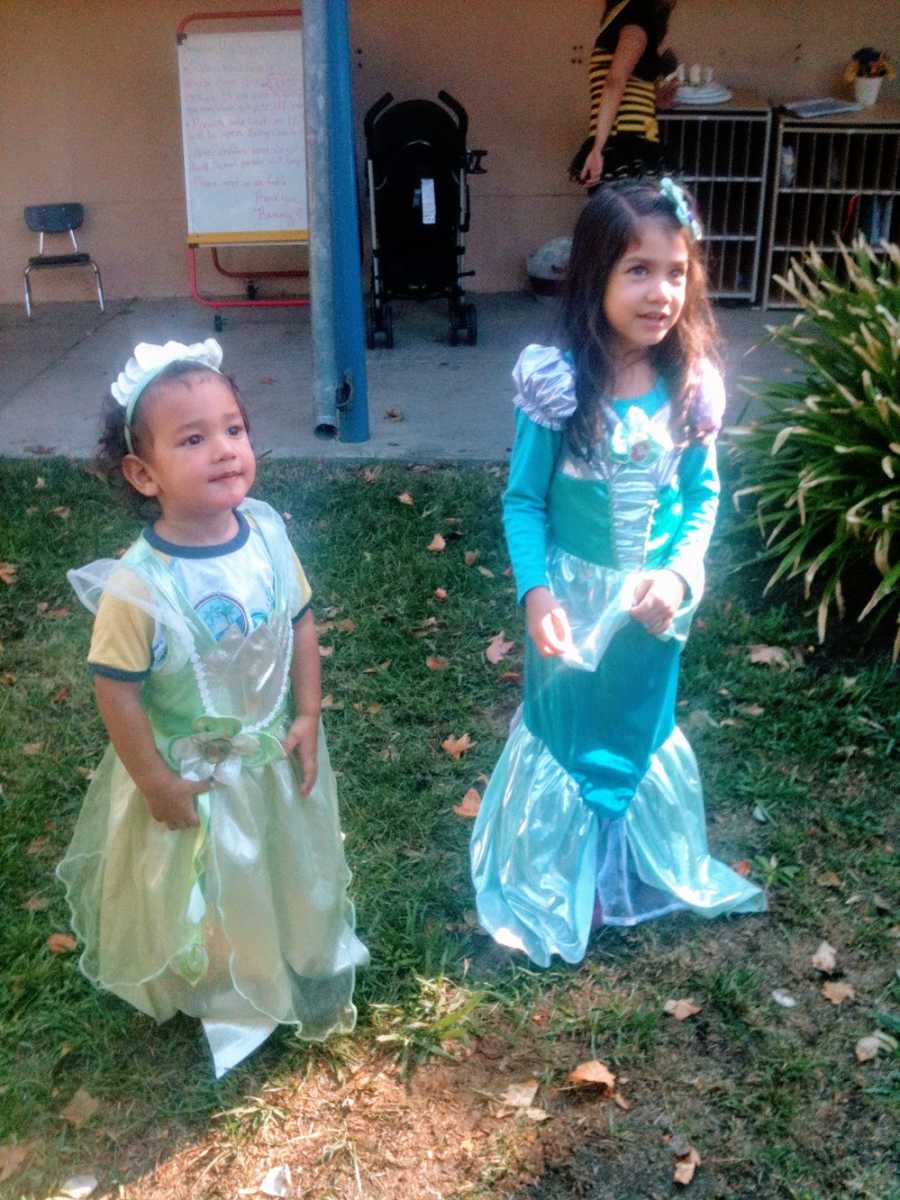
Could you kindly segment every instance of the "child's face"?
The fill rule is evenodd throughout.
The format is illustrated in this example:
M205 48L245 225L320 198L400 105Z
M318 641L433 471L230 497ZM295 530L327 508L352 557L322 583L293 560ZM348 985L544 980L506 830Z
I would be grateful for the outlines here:
M688 264L688 245L683 233L674 231L661 221L649 219L640 223L638 240L631 245L615 265L610 275L604 299L604 311L610 325L618 338L620 347L625 352L647 349L661 343L678 320L684 306Z
M240 409L228 381L213 372L197 372L164 382L144 397L147 450L139 456L147 478L139 490L158 499L165 518L185 521L200 520L237 507L247 495L255 479L255 458Z

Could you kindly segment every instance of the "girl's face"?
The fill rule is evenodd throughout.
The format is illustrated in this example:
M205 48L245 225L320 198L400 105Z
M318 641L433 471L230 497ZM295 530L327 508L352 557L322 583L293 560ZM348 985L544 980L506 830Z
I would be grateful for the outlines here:
M661 343L677 322L684 306L688 266L688 245L684 233L674 230L662 221L650 218L641 222L636 241L630 245L612 269L603 302L605 315L618 340L620 352L626 353L648 349Z
M143 494L157 498L166 519L188 522L216 516L241 504L255 480L256 460L237 400L226 378L211 372L197 372L169 380L152 389L140 402L147 405L143 415L145 450L139 457L140 478L130 480Z

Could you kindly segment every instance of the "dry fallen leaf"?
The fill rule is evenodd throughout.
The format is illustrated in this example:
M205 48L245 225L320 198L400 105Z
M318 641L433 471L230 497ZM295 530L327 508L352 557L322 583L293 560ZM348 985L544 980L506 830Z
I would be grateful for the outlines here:
M38 837L31 841L26 848L26 854L30 856L43 853L47 849L48 843L46 837Z
M93 780L96 774L95 769L83 766L76 767L77 774L83 779L89 781Z
M862 1063L873 1060L882 1050L896 1051L898 1047L897 1039L879 1030L873 1034L862 1038L857 1041L855 1048L855 1052L858 1062Z
M532 1102L539 1088L539 1080L532 1079L524 1083L511 1083L504 1092L498 1098L505 1106L518 1108L528 1108L532 1106Z
M740 860L730 864L731 869L737 874L745 878L749 876L752 865L749 860Z
M819 971L826 974L832 974L836 968L836 949L823 940L811 960L812 965Z
M447 669L450 665L450 661L442 656L432 655L426 658L426 665L430 670L439 671Z
M466 550L464 553L464 561L467 566L473 566L477 561L480 552L475 550Z
M502 630L492 637L485 652L485 656L489 662L495 665L501 661L510 651L514 647L515 643L511 641L506 641L504 635L506 631Z
M332 694L328 693L323 698L321 704L322 711L342 710L345 704L341 701L335 701Z
M386 670L391 666L392 660L384 660L384 661L373 666L361 669L363 674L373 674L382 672Z
M14 686L17 676L11 672L3 672L0 676L0 681L6 686Z
M46 489L46 479L42 476L38 475L35 480L34 488L38 490Z
M797 1006L797 1000L787 991L783 989L774 989L771 993L772 998L779 1006L787 1008L792 1008Z
M324 658L333 655L335 647L322 645L320 644L318 648L320 657Z
M673 1174L673 1181L683 1186L688 1185L693 1179L696 1169L702 1163L699 1153L691 1146L686 1154L677 1158Z
M443 602L447 600L448 596L448 592L442 587L435 588L434 595L435 599L439 602Z
M762 644L753 644L747 647L749 660L753 664L774 666L784 669L788 669L793 665L794 661L788 651L781 647Z
M615 1104L621 1109L626 1112L630 1111L631 1104L618 1092L614 1092L611 1097Z
M404 419L402 412L397 409L392 407L385 410L384 414L385 418L392 421L399 422Z
M480 564L477 569L479 573L483 576L487 578L494 578L494 573L488 568Z
M694 1015L699 1014L702 1010L702 1006L698 1006L688 999L681 999L677 1000L671 999L664 1004L664 1011L671 1015L678 1021L683 1021Z
M292 1175L289 1165L280 1165L269 1170L259 1185L259 1191L270 1197L289 1197L293 1190Z
M65 686L60 686L51 699L51 703L55 704L63 702L69 698L70 694L69 688Z
M79 1128L89 1121L99 1108L99 1102L91 1096L85 1088L79 1088L68 1103L61 1111L60 1115L67 1121L71 1123L75 1128Z
M65 506L58 506L50 509L50 514L55 516L62 520L68 520L71 514L70 508Z
M41 741L36 741L23 744L22 751L25 756L33 757L37 755L42 751L44 743Z
M36 1139L12 1144L0 1145L0 1184L9 1178L23 1166L32 1152L39 1144Z
M0 581L9 586L16 582L17 566L7 562L0 562Z
M520 684L523 677L520 671L509 670L502 673L499 678L501 682L507 683Z
M578 1065L568 1076L568 1081L577 1087L598 1087L609 1093L613 1091L615 1085L616 1077L603 1062L596 1060L589 1060Z
M54 954L59 955L68 953L75 949L77 943L75 937L70 934L60 933L56 932L48 936L47 941L47 945L50 951Z
M827 871L819 874L816 878L816 882L825 887L838 889L842 889L844 885L843 881L837 873L832 871Z
M98 1180L95 1174L83 1174L71 1177L65 1181L60 1189L59 1195L67 1200L86 1200L97 1189Z
M538 1107L528 1107L525 1111L525 1116L530 1120L539 1123L549 1119L550 1115L544 1110Z
M459 816L465 818L475 818L478 814L481 803L481 796L475 788L469 788L465 794L460 804L454 807L453 811Z
M764 715L765 709L762 705L755 704L742 704L737 706L737 711L745 716L752 717L758 717Z
M380 465L366 467L362 470L361 475L363 482L369 485L375 483L381 474L383 469Z
M824 997L833 1004L837 1006L841 1004L846 1000L851 1000L855 998L855 991L854 986L846 982L834 981L828 981L823 986L821 990Z
M426 548L426 550L435 553L443 552L447 546L444 538L440 533L436 533Z
M50 901L47 897L39 896L34 896L23 903L23 908L32 912L42 911L49 907Z
M441 742L441 747L449 756L455 760L459 760L462 755L474 745L468 733L465 733L459 737L449 736Z
M45 614L48 619L53 620L59 620L65 618L69 613L69 609L66 607L58 607L56 608L48 609Z
M402 504L408 506L414 506L414 500L408 491L404 491L397 496L398 501Z

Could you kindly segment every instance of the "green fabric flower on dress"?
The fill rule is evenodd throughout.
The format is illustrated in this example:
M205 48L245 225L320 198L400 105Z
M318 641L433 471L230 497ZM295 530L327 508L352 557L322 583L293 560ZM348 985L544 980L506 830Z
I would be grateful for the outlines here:
M236 785L243 764L251 759L254 766L283 757L284 752L278 739L267 733L253 734L242 732L242 724L236 717L202 717L193 720L191 735L173 739L168 748L182 778L195 781L211 780L226 785Z

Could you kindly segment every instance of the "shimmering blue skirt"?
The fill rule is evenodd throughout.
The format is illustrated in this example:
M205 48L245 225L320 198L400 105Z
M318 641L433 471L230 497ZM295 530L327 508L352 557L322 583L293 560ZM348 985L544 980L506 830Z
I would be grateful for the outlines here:
M540 658L530 644L526 660L524 705L515 716L507 742L485 792L471 842L471 864L480 923L500 944L523 950L538 965L547 966L554 952L570 963L583 959L598 898L604 925L629 925L684 908L708 917L766 910L762 891L709 854L701 781L692 750L673 719L681 647L687 634L693 606L687 604L663 639L650 636L628 616L635 578L620 571L592 564L558 549L549 554L550 586L570 617L576 648L567 660Z

